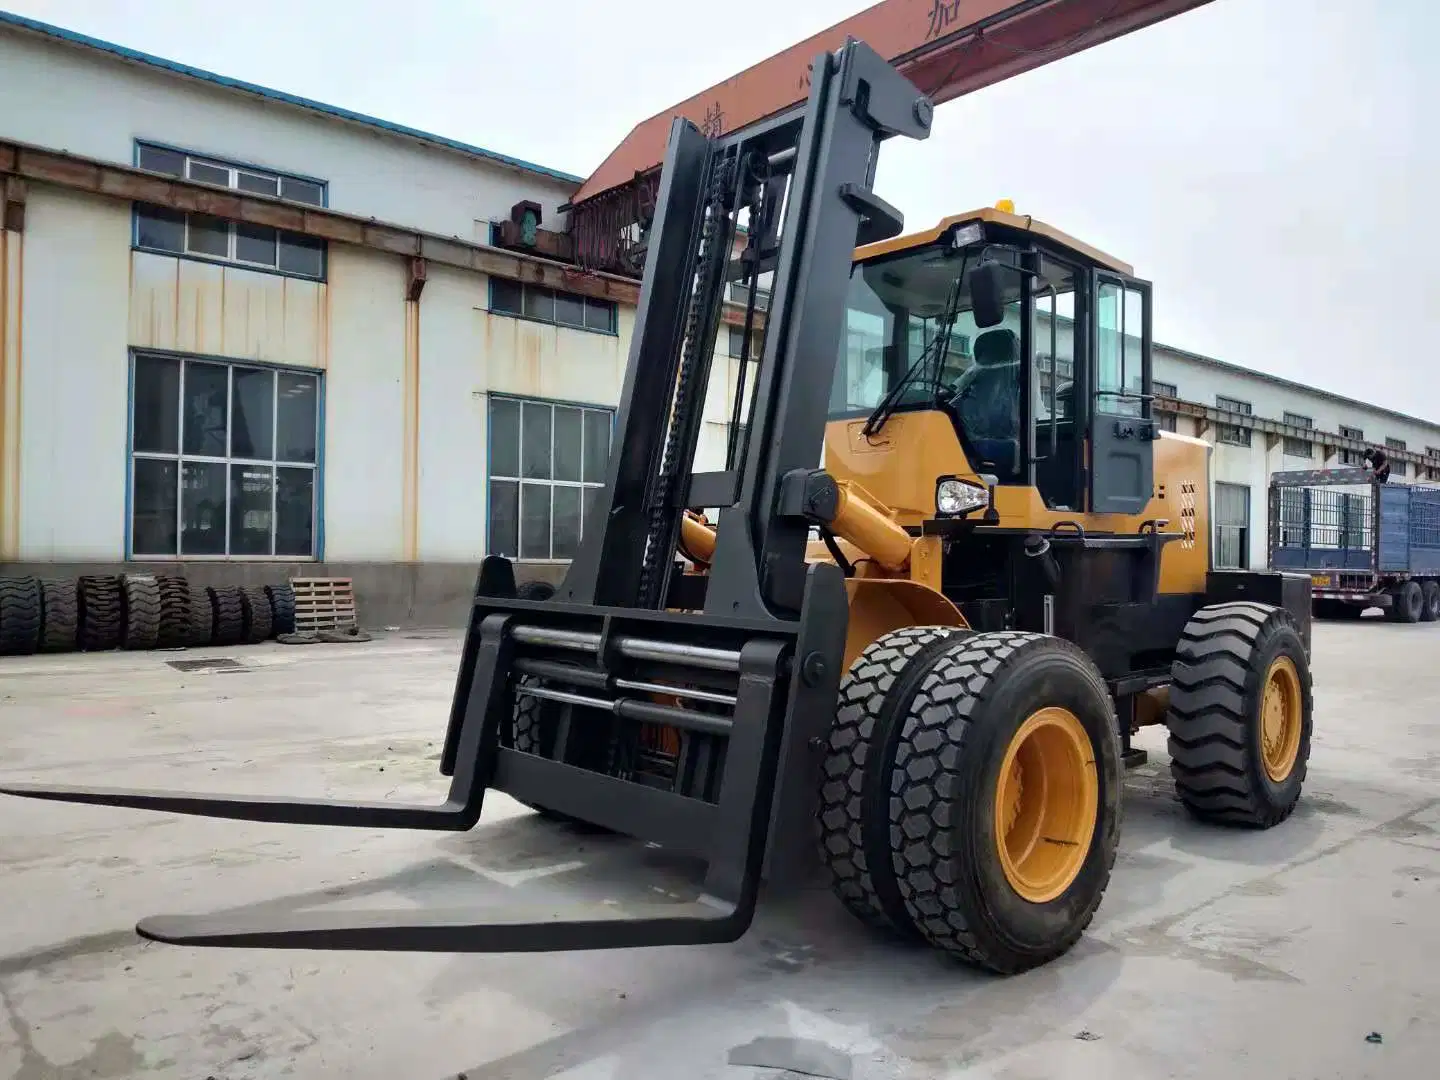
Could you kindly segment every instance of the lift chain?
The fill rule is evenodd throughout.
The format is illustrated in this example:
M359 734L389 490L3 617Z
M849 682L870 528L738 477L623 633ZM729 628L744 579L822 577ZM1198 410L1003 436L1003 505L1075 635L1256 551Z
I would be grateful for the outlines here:
M660 606L660 594L671 552L662 550L673 510L668 505L681 451L680 441L685 435L690 410L698 406L691 401L693 377L703 348L707 314L714 307L712 294L718 280L723 288L723 276L715 274L713 264L718 252L723 267L725 259L723 230L721 249L715 249L716 234L729 215L729 189L733 173L732 162L727 158L716 162L710 177L706 198L707 208L700 239L695 287L692 292L672 408L660 465L650 499L646 537L639 584L639 601L641 607L656 608Z

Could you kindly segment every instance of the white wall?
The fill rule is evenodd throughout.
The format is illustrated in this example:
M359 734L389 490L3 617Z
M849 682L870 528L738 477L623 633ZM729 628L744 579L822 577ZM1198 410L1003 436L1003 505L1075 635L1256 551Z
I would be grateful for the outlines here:
M542 204L547 227L557 227L555 212L577 185L321 115L307 110L248 96L90 50L61 44L7 27L0 28L0 137L132 166L135 139L149 140L270 169L305 175L328 182L330 208L469 241L488 241L488 220L504 218L515 202L530 198Z
M1 283L14 316L4 321L0 432L0 490L0 560L119 560L125 554L129 349L143 348L230 360L256 360L324 374L322 508L325 557L330 560L476 560L485 550L486 407L490 391L614 405L623 380L633 313L621 308L616 335L589 333L489 314L486 276L434 266L419 303L406 303L404 261L382 253L331 244L325 283L131 250L131 205L31 184L25 233L5 233ZM130 165L136 138L327 181L331 208L469 240L488 240L488 224L524 198L542 203L550 225L574 184L317 115L0 27L0 138Z
M115 561L125 554L130 349L139 348L232 360L255 360L322 373L324 381L322 505L325 557L331 561L474 561L484 554L486 539L486 417L489 392L615 405L621 393L634 311L620 308L617 334L601 334L534 323L488 312L488 278L446 267L433 268L418 304L407 303L405 261L383 253L332 243L326 283L130 250L130 204L32 184L24 233L4 233L4 298L17 314L5 322L4 403L12 419L0 426L0 479L13 468L19 481L1 483L6 561Z
M18 538L18 551L4 553L21 559L55 560L120 557L124 548L128 418L127 297L130 215L120 204L90 196L32 188L26 208L26 232L7 234L6 247L21 251L23 330L19 359L20 417L18 508L12 527Z

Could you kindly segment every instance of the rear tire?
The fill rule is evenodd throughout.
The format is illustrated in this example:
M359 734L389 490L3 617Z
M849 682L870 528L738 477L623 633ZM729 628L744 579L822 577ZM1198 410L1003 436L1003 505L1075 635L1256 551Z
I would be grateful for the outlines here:
M1412 624L1420 621L1425 607L1423 591L1419 583L1412 580L1404 583L1392 593L1392 603L1388 612L1393 621Z
M885 633L868 645L854 661L840 682L837 710L824 757L819 819L820 856L830 874L832 891L852 914L871 927L908 937L919 937L896 885L890 850L890 774L899 730L929 658L953 637L970 631L952 626L911 626Z
M548 758L552 754L558 732L563 703L518 693L515 697L512 732L510 740L511 747L518 751ZM517 799L521 803L548 819L565 823L587 832L606 833L610 830L554 810L544 805ZM526 675L517 680L519 686L544 684L532 676Z
M952 642L929 656L920 684L906 711L895 754L890 805L892 864L906 910L921 935L932 945L971 964L1001 974L1018 973L1052 961L1070 950L1090 924L1108 885L1116 855L1122 813L1120 748L1114 703L1094 663L1073 643L1042 634L1009 631L975 634Z
M543 602L552 599L556 592L555 586L548 582L541 580L531 580L520 585L517 589L516 595L518 599Z
M1220 824L1269 829L1289 817L1298 801L1307 769L1312 733L1312 679L1301 635L1292 617L1284 609L1256 603L1240 602L1206 606L1195 613L1184 630L1173 665L1168 724L1172 777L1182 803L1195 818Z
M1440 583L1432 579L1424 582L1422 586L1423 605L1421 621L1426 622L1432 622L1440 620Z

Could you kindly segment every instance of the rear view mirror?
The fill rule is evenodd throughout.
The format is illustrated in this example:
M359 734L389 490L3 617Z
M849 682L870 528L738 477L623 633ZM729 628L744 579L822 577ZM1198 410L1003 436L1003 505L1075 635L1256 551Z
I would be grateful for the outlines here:
M1005 307L1002 283L1002 275L1007 268L994 261L984 260L970 274L970 292L972 304L972 315L977 326L982 329L993 327L1003 322Z

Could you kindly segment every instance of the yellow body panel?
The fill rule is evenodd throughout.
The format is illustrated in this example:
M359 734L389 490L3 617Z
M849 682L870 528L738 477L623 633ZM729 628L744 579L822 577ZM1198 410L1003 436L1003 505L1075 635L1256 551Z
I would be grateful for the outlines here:
M1161 531L1181 533L1182 538L1166 545L1162 557L1159 592L1173 594L1203 593L1209 564L1208 445L1200 439L1161 431L1154 447L1155 491L1144 511L1137 515L1092 514L1046 508L1037 488L1016 486L998 486L994 497L1002 528L1046 529L1062 521L1076 521L1092 533L1136 534L1144 520L1167 520ZM893 414L880 434L871 440L861 434L864 420L836 420L826 425L825 470L838 481L856 483L893 510L898 524L915 527L934 515L934 491L937 477L948 475L977 479L947 416L937 410Z

